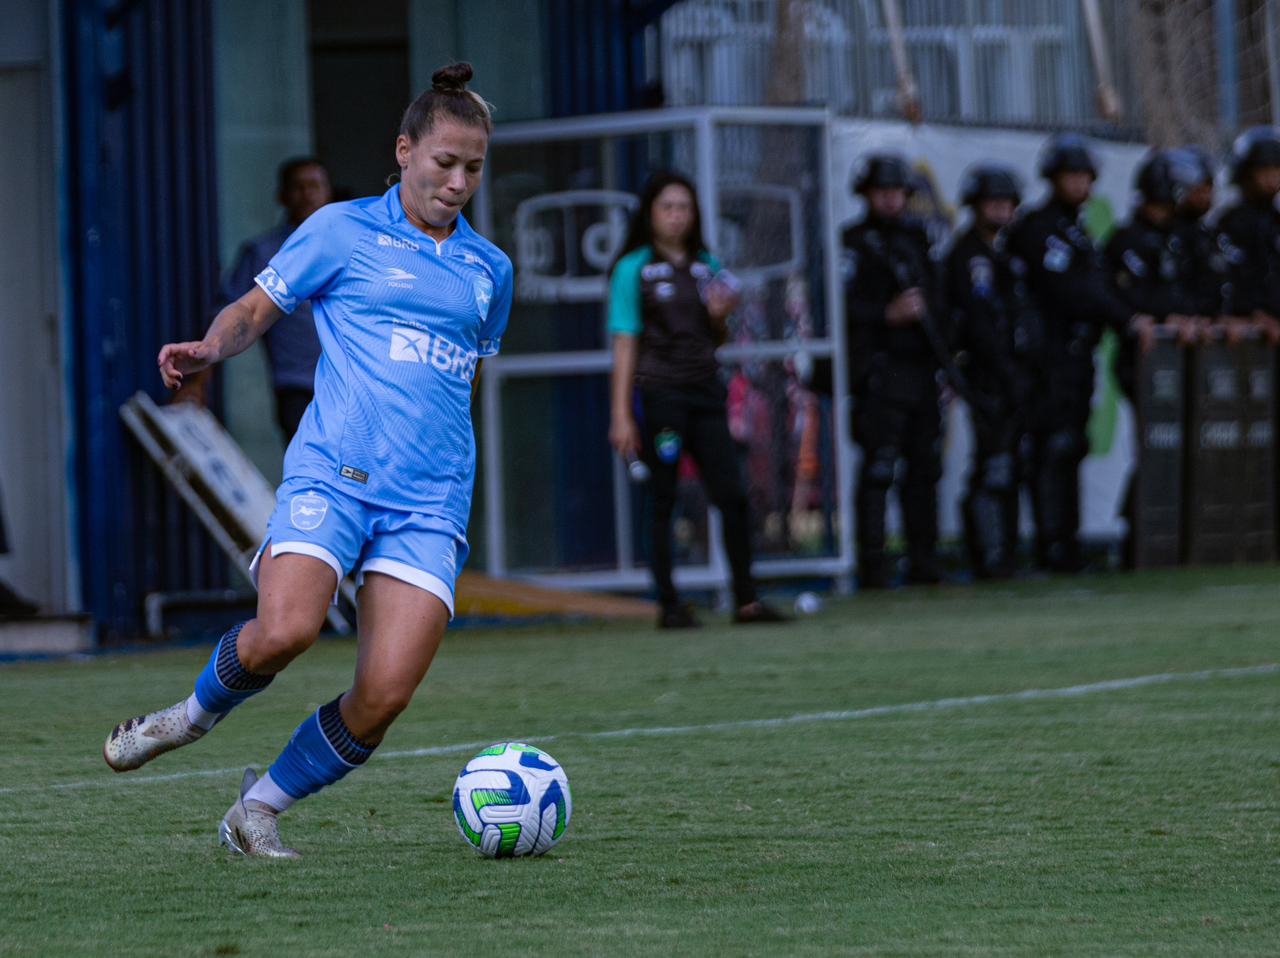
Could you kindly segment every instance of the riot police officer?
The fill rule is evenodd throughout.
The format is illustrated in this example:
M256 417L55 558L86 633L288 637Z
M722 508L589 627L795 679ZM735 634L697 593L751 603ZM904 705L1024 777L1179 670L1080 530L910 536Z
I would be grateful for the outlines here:
M1104 260L1114 293L1134 311L1151 314L1158 324L1175 330L1182 346L1195 341L1209 318L1194 316L1198 309L1196 253L1189 230L1179 227L1177 210L1201 181L1203 170L1185 150L1156 150L1138 165L1134 179L1136 198L1130 221L1116 230L1105 247ZM1148 411L1139 398L1139 350L1151 345L1123 336L1116 364L1117 379L1133 405L1141 437L1146 435ZM1136 471L1131 477L1122 506L1129 530L1124 549L1125 565L1132 565L1136 557L1134 535L1138 504L1135 498ZM1140 440L1138 450L1140 460L1148 454L1144 442Z
M1280 340L1280 214L1274 203L1280 188L1280 127L1254 127L1240 136L1232 147L1232 179L1240 191L1240 200L1220 215L1217 226L1232 246L1228 265L1236 312L1246 316L1273 341Z
M1009 253L1005 239L1020 199L1020 188L1015 172L1001 164L987 163L970 168L963 177L960 200L972 211L972 224L953 244L946 258L946 286L957 346L964 360L964 399L969 403L975 439L975 452L963 508L966 542L975 574L981 578L1008 578L1016 569L1019 508L1019 444L1025 430L1025 411L1029 393L1028 357L1037 338L1037 318L1027 290L1025 262Z
M1081 223L1081 208L1089 197L1098 168L1084 139L1071 133L1051 136L1040 158L1039 173L1052 187L1046 203L1017 220L1010 235L1009 250L1027 264L1027 282L1044 325L1034 360L1029 469L1037 537L1037 562L1052 571L1079 572L1085 565L1079 543L1079 468L1088 450L1086 429L1094 380L1093 352L1104 328L1147 335L1154 321L1125 305L1109 289L1098 251Z
M854 438L863 451L856 498L860 588L882 588L890 585L890 570L885 557L885 516L888 491L898 483L907 541L909 582L926 584L940 581L936 557L937 523L936 485L941 475L938 359L939 280L924 227L906 215L906 205L913 188L911 171L901 156L882 154L867 157L856 172L852 188L866 200L866 217L844 230L842 240L851 391L855 400L853 416Z
M1198 146L1187 146L1176 151L1194 171L1194 180L1189 188L1181 190L1176 198L1173 229L1181 239L1186 252L1186 267L1189 271L1188 282L1196 316L1202 318L1197 330L1198 338L1203 338L1211 327L1222 322L1233 314L1234 306L1227 260L1235 255L1228 238L1210 224L1208 215L1214 202L1216 168L1208 150Z
M1133 312L1151 315L1160 324L1174 328L1184 344L1195 340L1198 328L1194 251L1183 231L1177 228L1176 209L1197 184L1201 171L1185 151L1159 149L1140 162L1133 179L1137 200L1129 222L1116 230L1105 247L1104 260L1113 291ZM1122 336L1116 374L1124 392L1132 398L1139 343L1133 335Z

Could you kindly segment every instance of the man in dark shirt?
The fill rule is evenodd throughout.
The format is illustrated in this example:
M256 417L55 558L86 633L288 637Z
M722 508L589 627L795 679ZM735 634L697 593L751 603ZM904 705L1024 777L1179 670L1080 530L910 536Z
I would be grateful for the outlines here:
M1099 254L1081 222L1081 209L1089 197L1098 169L1084 139L1074 134L1058 134L1048 140L1039 165L1040 175L1051 183L1051 195L1045 204L1021 217L1010 232L1009 251L1026 263L1028 284L1044 326L1034 363L1030 440L1030 476L1037 536L1037 562L1051 571L1076 572L1085 567L1079 541L1079 468L1088 451L1087 428L1094 380L1093 353L1104 329L1111 328L1121 335L1149 336L1155 321L1132 310L1111 292Z
M843 267L848 329L850 385L855 401L853 417L854 437L863 452L856 497L860 588L885 588L892 581L885 555L885 517L888 491L898 482L908 548L907 582L929 584L941 581L936 559L937 521L936 485L941 475L938 344L946 335L936 324L943 314L939 306L940 282L924 228L904 214L912 186L911 171L901 157L885 154L866 157L852 186L866 201L866 217L843 232ZM897 476L899 463L906 467L899 484Z
M243 244L233 267L220 288L218 308L236 300L253 286L254 280L297 227L314 212L333 199L328 173L320 161L312 157L300 157L284 162L279 169L277 199L286 214L281 224ZM277 419L287 445L292 438L313 395L315 368L321 353L310 303L302 302L293 313L274 324L264 337L275 396Z
M1163 150L1154 152L1142 162L1135 173L1134 186L1138 199L1128 223L1115 230L1105 248L1104 261L1113 292L1132 312L1152 315L1157 323L1175 329L1184 344L1194 340L1202 320L1195 318L1199 308L1196 286L1195 248L1189 243L1185 230L1179 229L1176 214L1179 203L1197 185L1201 172L1186 151ZM1123 336L1116 366L1117 379L1127 395L1134 396L1138 341L1132 336Z
M1028 359L1037 335L1037 317L1026 286L1026 264L1008 252L1006 240L1021 194L1014 171L1000 164L981 164L967 171L961 187L961 203L973 210L971 227L955 241L946 259L947 292L958 346L966 360L964 368L975 439L975 453L963 507L966 540L976 576L982 578L1007 578L1015 572L1019 513L1019 445L1025 430L1025 411L1030 392Z
M1254 127L1240 136L1233 146L1232 180L1240 189L1240 200L1224 211L1218 220L1218 228L1231 244L1232 252L1228 266L1234 300L1234 312L1247 317L1274 342L1280 340L1280 213L1275 206L1276 196L1280 191L1280 127Z
M1195 170L1194 183L1177 197L1172 228L1181 238L1186 249L1195 316L1206 318L1197 331L1201 337L1213 326L1233 323L1234 301L1229 272L1229 261L1235 254L1229 239L1210 223L1208 215L1214 204L1215 165L1208 151L1198 146L1187 146L1179 150Z

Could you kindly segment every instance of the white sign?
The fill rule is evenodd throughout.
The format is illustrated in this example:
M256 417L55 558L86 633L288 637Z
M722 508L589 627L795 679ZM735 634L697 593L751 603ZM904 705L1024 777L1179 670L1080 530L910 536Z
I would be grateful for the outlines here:
M516 295L520 300L534 302L570 302L603 301L607 294L607 274L623 245L631 215L638 205L638 197L626 192L602 190L575 190L541 195L522 201L515 210L516 264Z

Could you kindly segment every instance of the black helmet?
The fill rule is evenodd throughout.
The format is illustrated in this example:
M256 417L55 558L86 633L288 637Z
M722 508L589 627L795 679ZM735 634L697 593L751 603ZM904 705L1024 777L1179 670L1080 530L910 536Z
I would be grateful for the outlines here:
M1096 179L1098 172L1097 165L1086 140L1077 134L1071 133L1062 133L1051 136L1042 149L1039 165L1039 175L1043 178L1049 179L1062 172L1087 172Z
M1280 127L1270 126L1256 126L1242 133L1233 144L1231 161L1232 167L1232 182L1239 184L1245 172L1255 168L1267 166L1280 166Z
M1009 166L993 163L983 163L970 167L965 173L961 184L960 200L963 205L972 205L980 201L990 199L1010 199L1016 204L1021 200L1019 178Z
M1160 203L1180 203L1191 189L1203 182L1201 166L1189 151L1165 149L1152 152L1138 167L1134 179L1134 187L1145 202Z
M903 188L913 193L915 184L911 169L905 159L896 154L873 154L864 158L855 170L851 183L853 193L862 194L872 188Z
M1199 145L1193 144L1180 148L1177 152L1185 155L1188 161L1197 168L1197 184L1212 183L1216 177L1217 165L1212 155L1208 149Z

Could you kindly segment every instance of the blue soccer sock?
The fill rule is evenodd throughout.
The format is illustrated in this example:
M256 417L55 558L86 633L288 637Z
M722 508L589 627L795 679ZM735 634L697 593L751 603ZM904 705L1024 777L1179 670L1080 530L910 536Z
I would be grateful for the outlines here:
M232 628L222 637L205 667L197 678L193 695L188 701L188 717L196 724L207 729L234 707L263 689L274 679L274 675L254 674L244 668L237 651L237 639L245 623L240 623Z
M344 722L339 707L340 695L304 720L260 783L262 790L255 786L246 797L263 801L281 811L294 801L303 798L340 779L367 761L377 744L362 741L354 736Z

